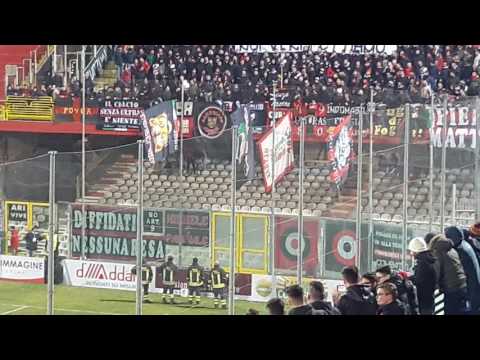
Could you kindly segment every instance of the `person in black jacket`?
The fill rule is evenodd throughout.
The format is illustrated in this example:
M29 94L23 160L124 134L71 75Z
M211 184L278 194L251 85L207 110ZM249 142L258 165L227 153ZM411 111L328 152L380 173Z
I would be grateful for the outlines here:
M392 283L386 282L381 284L377 288L377 302L379 306L377 313L377 315L406 315L406 312L403 303L398 300L398 294L396 286Z
M376 270L376 275L378 280L378 284L387 283L391 283L395 285L398 293L398 300L402 302L408 314L415 315L419 315L417 292L415 287L409 279L405 279L397 273L391 271L390 266L386 265Z
M347 267L342 270L343 281L348 291L338 299L338 294L334 294L334 303L342 315L375 315L377 307L374 294L372 293L367 285L359 284L359 277L357 267Z
M319 312L325 315L340 315L339 311L335 308L328 302L324 301L325 297L324 286L320 281L312 281L309 285L309 289L308 300L311 307Z
M304 295L303 290L301 286L297 284L290 286L286 289L286 292L291 309L289 310L288 315L312 315L313 308L309 305L304 303Z
M446 237L452 241L453 245L459 256L465 272L467 283L467 292L472 314L479 314L480 310L480 267L478 259L472 247L468 242L464 240L464 233L458 228L454 226L446 228L444 232Z
M426 243L422 237L416 237L410 241L408 246L412 256L415 259L414 274L411 278L417 288L417 292L420 315L432 315L434 311L434 292L437 285L437 279L438 277L434 266L436 259L428 248Z
M278 298L272 298L267 302L266 306L268 310L270 315L283 315L285 314L284 307L284 303L282 299Z

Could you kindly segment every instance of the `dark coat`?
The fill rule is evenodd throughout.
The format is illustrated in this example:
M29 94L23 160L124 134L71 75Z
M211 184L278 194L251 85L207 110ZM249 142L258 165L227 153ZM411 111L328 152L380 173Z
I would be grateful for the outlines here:
M478 260L472 246L467 242L463 240L463 233L456 227L452 227L445 228L445 233L448 238L452 240L455 249L458 253L460 260L465 272L467 284L468 299L469 299L475 312L478 311L480 307L480 268Z
M403 304L402 304L398 299L393 302L387 305L379 306L377 313L377 315L406 315L406 311Z
M415 259L414 272L412 279L417 288L417 293L420 313L423 315L430 315L433 313L434 305L434 294L437 284L437 276L434 265L437 259L432 254L430 250L428 250L418 254Z
M438 283L440 291L448 293L457 291L467 286L466 276L457 251L453 247L453 242L441 234L432 238L429 244L429 249L432 250L432 254L439 260L435 264L436 272L438 275Z
M327 302L319 300L311 303L310 302L310 306L317 312L315 313L314 311L314 315L321 315L319 314L326 315L340 315L340 312L328 302Z
M338 309L342 315L375 315L376 311L376 300L374 295L367 286L360 284L356 284L348 287L346 294L341 297L337 306Z
M41 237L39 233L37 232L30 231L25 235L26 249L29 250L37 250L38 246L38 242L40 241Z
M308 305L304 305L293 308L289 310L288 315L312 315L312 311L313 309L310 305L306 304Z
M398 274L395 273L390 276L390 278L384 282L387 283L391 283L395 285L397 289L398 293L398 300L403 304L405 309L408 314L418 315L419 309L417 290L413 284L409 281L410 288L407 288L407 282Z

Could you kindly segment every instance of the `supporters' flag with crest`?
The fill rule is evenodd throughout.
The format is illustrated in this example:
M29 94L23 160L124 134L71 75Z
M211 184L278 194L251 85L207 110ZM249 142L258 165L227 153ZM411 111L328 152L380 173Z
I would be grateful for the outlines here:
M149 161L152 163L159 161L165 161L169 154L174 153L178 147L178 139L176 123L176 118L175 101L166 101L152 107L144 112L142 119L142 125L144 133L146 147Z
M331 171L328 178L339 187L340 187L347 177L350 165L350 163L354 156L353 149L353 128L351 122L351 115L347 115L342 120L333 130L328 136L328 159L331 163Z
M253 179L255 176L255 161L253 132L252 125L254 117L249 108L248 105L240 105L231 115L232 124L238 127L238 135L237 140L238 142L236 158L237 174L236 186L238 190L245 182Z

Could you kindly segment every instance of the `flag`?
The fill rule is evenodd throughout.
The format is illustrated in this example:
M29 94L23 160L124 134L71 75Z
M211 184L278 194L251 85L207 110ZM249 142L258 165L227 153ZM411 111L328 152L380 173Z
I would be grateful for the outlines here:
M237 142L237 152L235 155L237 170L236 188L238 189L247 181L254 179L256 171L255 170L255 161L253 133L253 129L252 126L255 115L249 109L248 105L240 105L231 115L232 125L238 127Z
M339 125L334 128L328 136L328 159L331 163L331 171L328 178L339 187L340 187L347 178L351 160L353 159L353 128L351 125L351 114L342 119Z
M176 118L175 101L166 101L152 107L144 112L142 116L142 124L147 152L149 161L153 163L160 161L165 161L169 154L171 154L178 150L178 138L176 122Z

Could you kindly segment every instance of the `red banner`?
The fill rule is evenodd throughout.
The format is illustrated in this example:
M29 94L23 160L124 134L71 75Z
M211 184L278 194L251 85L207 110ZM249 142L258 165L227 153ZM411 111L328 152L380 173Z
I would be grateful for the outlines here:
M286 270L295 270L297 266L297 258L299 242L298 229L298 222L296 217L282 217L276 217L276 231L275 244L276 242L275 260L276 268ZM317 271L319 263L318 250L318 245L320 236L319 231L319 224L318 220L312 219L304 219L304 225L303 254L303 260L304 268L307 274L313 276Z

